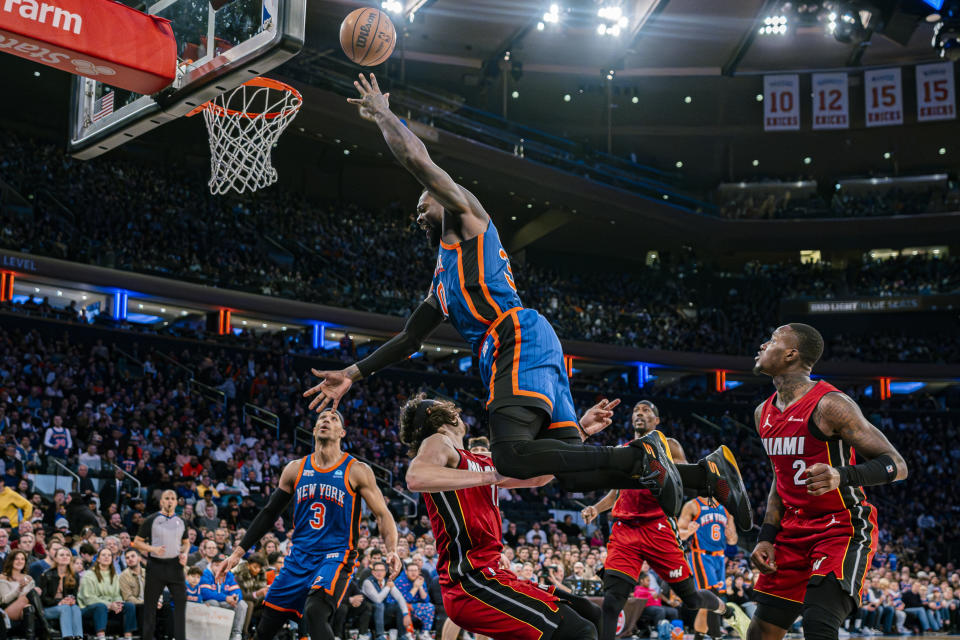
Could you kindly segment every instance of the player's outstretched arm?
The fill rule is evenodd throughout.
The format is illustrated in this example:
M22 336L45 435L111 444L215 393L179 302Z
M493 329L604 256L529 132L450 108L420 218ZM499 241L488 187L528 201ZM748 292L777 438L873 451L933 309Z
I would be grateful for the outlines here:
M488 216L474 196L456 183L449 175L432 161L424 144L389 108L388 94L382 94L373 73L368 78L361 74L354 84L361 98L352 98L347 101L358 106L362 117L377 124L393 155L420 183L434 195L447 211L456 215L469 214L486 221Z
M395 521L387 506L382 493L376 483L376 479L371 468L365 463L355 461L351 470L349 479L355 490L364 500L377 521L378 529L383 539L386 552L386 561L389 566L391 578L399 573L402 567L401 561L397 553L398 533Z
M409 490L419 492L434 492L449 491L496 484L503 479L496 471L476 471L456 468L459 463L459 453L447 437L438 433L430 436L423 441L406 474L406 482Z
M219 581L240 562L247 550L256 545L265 534L269 532L276 521L284 512L292 501L301 460L295 460L288 463L284 468L281 474L277 489L272 493L266 505L257 515L251 523L239 544L234 547L233 551L221 565L216 574L215 579Z
M887 484L907 478L908 471L905 461L882 432L867 420L857 404L844 393L834 392L825 395L818 404L812 416L815 424L826 437L839 437L867 461L853 466L834 467L820 462L807 468L807 492L812 495L821 495L839 488L849 486L869 486Z
M389 340L364 359L339 371L323 371L312 369L313 375L321 378L320 383L304 392L303 397L317 396L309 403L309 408L321 412L332 402L331 408L336 410L339 402L355 381L367 377L388 366L401 362L420 349L422 342L443 322L444 317L434 296L430 295L416 308L407 320L402 331Z
M699 510L699 503L695 500L691 500L683 505L680 516L677 521L678 534L681 540L685 540L692 536L697 530L699 526L696 520Z

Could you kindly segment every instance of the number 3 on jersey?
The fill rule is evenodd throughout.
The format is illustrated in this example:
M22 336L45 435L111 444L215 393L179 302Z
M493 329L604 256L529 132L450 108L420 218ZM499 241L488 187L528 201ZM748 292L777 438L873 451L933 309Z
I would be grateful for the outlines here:
M325 516L325 507L323 503L319 502L315 502L310 505L311 512L313 512L313 516L309 521L311 528L319 530L323 528Z

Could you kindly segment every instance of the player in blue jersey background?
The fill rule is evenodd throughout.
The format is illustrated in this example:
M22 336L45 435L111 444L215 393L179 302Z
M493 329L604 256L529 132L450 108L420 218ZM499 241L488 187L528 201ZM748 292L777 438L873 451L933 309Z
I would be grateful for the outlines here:
M432 161L424 145L389 108L388 95L381 92L374 76L361 75L355 85L361 97L348 100L358 106L361 117L378 125L393 155L424 187L417 205L417 223L439 248L429 294L410 316L402 332L361 361L339 371L313 371L322 381L303 395L315 396L310 406L319 410L336 405L354 382L411 356L436 327L448 319L479 357L481 377L486 387L492 458L497 470L505 476L523 479L553 474L567 490L652 488L667 515L677 516L683 504L681 483L709 495L723 495L746 529L751 525L749 503L735 464L675 466L655 432L623 448L583 446L584 432L575 413L560 341L549 322L538 311L522 306L509 257L490 216L475 196Z
M702 498L698 497L686 503L677 522L680 538L688 541L688 549L687 560L694 578L696 588L722 594L725 587L725 559L724 552L727 544L734 545L738 542L737 529L727 510L714 499ZM714 638L721 638L720 615L701 609L697 614L694 624L697 640L707 633Z
M396 553L398 535L395 522L389 511L370 467L342 451L341 442L346 435L342 414L330 409L319 414L314 427L315 450L311 455L289 462L282 472L277 490L272 494L268 503L252 522L243 539L216 573L220 580L268 531L290 503L294 503L294 529L291 552L264 599L264 612L257 630L257 640L271 640L289 618L303 618L300 629L307 632L311 640L333 640L334 636L330 623L357 565L357 542L362 498L375 516L387 551L386 559L394 576L400 569L400 560Z

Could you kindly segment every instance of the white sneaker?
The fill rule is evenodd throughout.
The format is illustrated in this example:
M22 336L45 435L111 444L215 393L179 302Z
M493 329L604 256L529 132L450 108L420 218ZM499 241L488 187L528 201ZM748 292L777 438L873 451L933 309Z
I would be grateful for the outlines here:
M242 635L239 633L235 633L231 636L230 640L242 640Z
M841 638L849 638L851 634L847 630L842 627L840 627L838 631L838 637Z

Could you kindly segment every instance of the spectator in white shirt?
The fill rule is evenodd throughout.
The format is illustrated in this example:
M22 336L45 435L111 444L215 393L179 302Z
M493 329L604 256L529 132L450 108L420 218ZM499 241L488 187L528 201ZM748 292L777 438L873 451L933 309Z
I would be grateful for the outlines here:
M547 544L547 533L540 528L540 523L535 521L532 525L532 527L526 534L525 539L528 544L538 545Z

